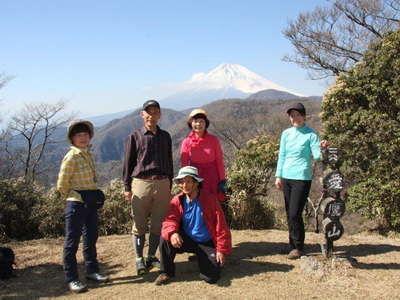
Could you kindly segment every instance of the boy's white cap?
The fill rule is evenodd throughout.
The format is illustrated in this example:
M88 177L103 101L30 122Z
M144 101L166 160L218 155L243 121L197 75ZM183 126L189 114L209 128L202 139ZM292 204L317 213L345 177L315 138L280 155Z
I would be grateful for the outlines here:
M174 179L174 181L176 181L183 178L187 176L191 176L192 177L198 182L202 182L203 180L203 178L198 177L198 170L196 167L190 166L185 166L179 170L178 174Z

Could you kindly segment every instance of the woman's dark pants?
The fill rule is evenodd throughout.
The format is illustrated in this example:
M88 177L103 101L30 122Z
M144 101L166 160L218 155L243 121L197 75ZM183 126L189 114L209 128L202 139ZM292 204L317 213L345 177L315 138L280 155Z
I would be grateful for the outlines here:
M85 260L86 274L98 272L98 265L96 249L96 244L98 236L98 216L96 207L87 207L87 205L81 202L73 201L67 201L65 212L65 238L63 258L64 262L64 270L66 282L70 282L78 279L77 263L76 256L81 235L83 234L83 255Z
M311 185L311 180L301 180L283 179L283 189L289 232L289 242L291 249L297 249L303 252L304 246L305 232L303 219L302 217L302 213L308 197Z

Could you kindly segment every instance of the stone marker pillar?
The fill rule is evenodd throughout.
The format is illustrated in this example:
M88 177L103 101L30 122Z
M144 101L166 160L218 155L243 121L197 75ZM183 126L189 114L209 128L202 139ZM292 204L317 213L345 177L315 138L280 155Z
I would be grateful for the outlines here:
M322 184L323 186L322 197L319 208L322 215L323 215L322 226L324 237L324 242L321 246L322 254L326 257L330 257L333 252L333 242L339 239L343 235L344 231L343 225L341 224L340 219L343 215L345 211L345 203L342 199L341 193L344 187L344 179L339 169L340 165L339 152L337 148L329 147L322 150L322 157L323 173Z

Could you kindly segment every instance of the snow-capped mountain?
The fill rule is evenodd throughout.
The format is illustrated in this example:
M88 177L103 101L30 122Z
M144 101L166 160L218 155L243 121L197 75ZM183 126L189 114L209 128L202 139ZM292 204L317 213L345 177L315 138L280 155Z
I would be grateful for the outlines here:
M271 89L289 93L297 96L301 95L270 81L242 66L237 64L223 64L207 73L196 73L188 80L176 86L177 92L161 100L163 106L180 110L196 106L201 106L215 100L227 98L245 98L252 94L262 90Z
M238 64L222 64L208 73L200 73L194 74L187 84L203 88L213 88L218 89L229 88L236 89L245 93L255 93L261 90L272 89L289 92L289 93L297 95L295 93L270 81L242 66Z

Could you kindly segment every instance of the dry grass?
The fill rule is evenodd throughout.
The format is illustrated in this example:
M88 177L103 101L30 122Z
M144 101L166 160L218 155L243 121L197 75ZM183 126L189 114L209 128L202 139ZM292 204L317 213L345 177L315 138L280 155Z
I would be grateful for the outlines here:
M300 267L300 261L289 261L281 251L286 246L287 232L275 230L257 230L233 231L234 251L223 271L222 278L217 285L209 285L198 280L196 262L188 262L186 254L177 255L177 277L169 285L156 287L153 283L158 273L154 271L141 278L135 275L130 235L101 237L98 243L99 257L103 271L111 276L111 282L100 285L88 283L90 290L86 293L78 295L71 294L63 283L62 260L62 239L52 239L10 243L15 251L18 265L17 277L0 283L0 299L51 299L55 298L88 299L241 299L283 299L287 298L308 299L385 299L400 298L400 290L398 286L400 279L400 239L395 237L391 239L369 234L346 235L335 243L335 253L339 256L350 256L356 259L354 265L324 262L324 272L304 272ZM307 252L319 259L319 244L321 236L313 233L307 233ZM81 265L79 274L84 274ZM78 256L81 263L83 257Z

